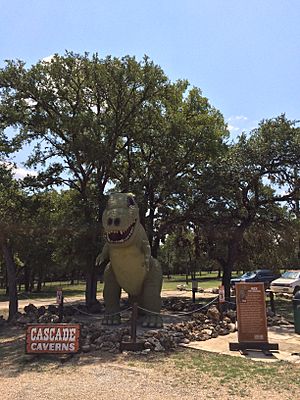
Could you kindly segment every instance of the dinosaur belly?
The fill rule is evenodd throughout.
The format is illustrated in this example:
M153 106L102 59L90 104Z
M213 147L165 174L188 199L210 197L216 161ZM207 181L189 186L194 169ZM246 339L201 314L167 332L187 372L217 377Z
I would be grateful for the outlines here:
M121 248L110 249L110 259L112 268L114 272L116 278L120 286L129 294L135 296L141 293L146 273L146 270L144 264L144 254L137 247L132 245L127 247Z

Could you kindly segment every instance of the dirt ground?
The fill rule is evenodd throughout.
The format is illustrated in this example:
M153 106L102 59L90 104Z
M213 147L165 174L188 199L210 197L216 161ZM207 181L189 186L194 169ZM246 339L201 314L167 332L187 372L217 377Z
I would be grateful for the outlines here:
M247 385L240 386L224 382L210 373L200 372L185 364L181 365L180 361L186 352L192 352L201 359L201 352L189 349L179 349L175 358L173 353L155 353L146 356L134 354L130 352L113 354L99 351L92 354L79 354L67 360L58 356L46 356L34 357L25 354L24 330L14 327L10 327L0 332L0 378L1 400L45 400L70 399L85 400L90 398L103 400L112 399L132 400L139 399L151 400L202 399L240 399L246 397L253 399L296 399L295 394L284 389L279 393L275 390L261 386L255 386L252 381Z
M33 357L25 354L24 330L16 327L5 324L0 330L0 376L1 400L55 400L59 399L68 400L85 400L90 398L102 400L129 399L156 400L197 399L241 399L245 397L253 399L267 399L282 400L295 399L295 392L284 388L280 391L261 385L257 385L252 381L241 386L222 380L208 371L201 372L193 367L180 362L186 352L190 352L201 360L201 355L208 353L197 350L180 348L175 353L152 353L148 355L139 355L129 352L115 354L107 352L99 351L87 354L82 353L67 360L57 356L47 356ZM20 309L29 303L25 300L20 303ZM176 292L176 295L188 296L187 292ZM42 303L49 304L49 300L45 299ZM0 303L3 311L5 305ZM37 305L43 305L38 300Z

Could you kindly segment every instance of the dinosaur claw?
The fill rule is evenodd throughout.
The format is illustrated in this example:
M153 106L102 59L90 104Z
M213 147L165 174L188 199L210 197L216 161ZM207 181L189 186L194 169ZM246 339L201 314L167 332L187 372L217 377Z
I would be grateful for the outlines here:
M146 315L142 324L143 327L156 328L162 328L163 324L161 316L157 315Z
M103 325L119 325L121 322L121 318L119 314L113 316L105 315L102 322Z

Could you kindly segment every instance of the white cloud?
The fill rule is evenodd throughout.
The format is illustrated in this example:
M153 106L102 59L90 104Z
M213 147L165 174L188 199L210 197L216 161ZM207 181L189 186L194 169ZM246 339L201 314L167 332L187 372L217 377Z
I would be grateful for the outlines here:
M233 133L233 132L237 132L241 129L240 128L232 125L228 125L228 130Z
M26 177L27 176L36 176L39 174L36 171L28 170L24 168L18 167L17 168L13 168L12 171L16 179L22 179Z
M239 116L232 116L227 119L228 122L237 121L247 121L248 119L248 117L241 115L237 115Z
M47 63L47 62L51 62L52 58L53 60L54 55L52 55L42 58L42 60L40 61Z
M11 170L13 174L16 179L23 179L27 176L36 176L38 175L37 171L29 170L18 166L14 166L11 162L0 162L0 164L4 165L6 168Z

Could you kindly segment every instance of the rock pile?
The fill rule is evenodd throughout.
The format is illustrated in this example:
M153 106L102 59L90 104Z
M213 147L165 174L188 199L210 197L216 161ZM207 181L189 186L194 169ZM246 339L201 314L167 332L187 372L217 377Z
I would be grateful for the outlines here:
M159 352L175 350L178 345L187 344L191 341L203 341L218 337L220 335L226 335L236 330L236 312L233 310L228 310L222 314L215 305L199 311L199 304L194 304L190 300L178 298L167 298L163 300L163 311L162 316L165 321L163 329L144 329L138 325L137 336L137 342L142 343L144 349L141 353L146 354L152 351ZM100 321L95 322L95 319L86 315L87 309L83 306L76 306L76 308L69 306L64 308L64 318L63 322L81 322L81 348L83 352L90 352L98 350L113 352L119 352L122 342L130 342L130 330L128 326L114 327L103 326ZM30 304L24 308L24 313L17 313L15 321L18 325L25 326L30 323L55 323L59 321L59 311L58 307L54 305L37 307L32 304ZM285 318L272 314L268 309L268 325L286 325L290 323ZM175 320L179 322L165 323L171 316L171 321ZM82 317L80 311L83 311L84 315ZM182 311L181 315L175 314ZM100 303L99 309L103 309Z
M143 344L144 349L141 353L146 354L152 351L158 352L171 351L182 344L187 344L191 341L199 340L204 341L220 335L225 335L236 330L236 326L234 322L235 314L230 312L221 318L221 315L216 307L212 307L205 313L195 313L189 320L183 321L177 323L165 324L164 328L148 330L139 328L137 334L137 341ZM98 350L113 352L118 352L122 342L130 342L130 332L128 327L114 328L106 327L92 323L91 324L85 323L81 331L82 343L82 352L88 352Z

